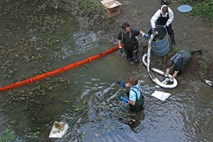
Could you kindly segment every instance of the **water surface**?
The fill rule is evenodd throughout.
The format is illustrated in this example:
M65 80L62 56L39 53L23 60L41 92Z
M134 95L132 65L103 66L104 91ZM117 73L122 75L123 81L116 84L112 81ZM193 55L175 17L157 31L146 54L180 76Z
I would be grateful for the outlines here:
M187 81L187 77L179 79L179 84L177 88L169 90L158 88L151 81L147 74L146 69L141 63L138 65L131 64L124 59L117 51L97 60L56 76L48 78L38 82L5 92L1 92L0 99L1 104L0 121L0 131L3 132L6 128L11 128L15 131L16 141L89 141L103 141L110 142L133 141L137 142L146 141L150 142L165 141L171 141L175 142L186 141L213 141L212 137L213 125L212 124L213 90L198 80L199 81ZM35 3L14 1L14 3L1 1L0 28L1 33L0 38L1 69L0 86L4 86L14 82L65 66L76 61L82 60L91 56L102 52L114 46L112 43L104 42L100 40L97 34L91 31L81 31L78 26L78 23L74 16L69 13L60 10L50 9L43 10ZM119 95L124 95L126 90L119 87L115 82L118 79L125 81L131 75L137 75L140 79L141 85L145 98L145 109L144 113L135 116L128 112L128 106L120 102L117 97ZM61 139L49 139L48 136L54 121L66 121L70 127L66 136ZM151 96L154 90L160 90L173 94L164 102L163 102Z

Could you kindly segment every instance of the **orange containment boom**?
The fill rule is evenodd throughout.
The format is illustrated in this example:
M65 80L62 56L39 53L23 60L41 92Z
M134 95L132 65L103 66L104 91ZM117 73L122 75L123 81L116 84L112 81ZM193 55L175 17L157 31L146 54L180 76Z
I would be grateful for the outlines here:
M0 88L0 92L12 89L18 87L35 82L51 76L54 76L61 73L69 70L84 64L90 62L99 58L115 51L119 49L119 46L115 46L101 53L95 55L83 60L79 61L76 62L68 65L61 68L56 69L49 72L44 73L33 77L31 78L26 79L22 81L17 82L4 87Z

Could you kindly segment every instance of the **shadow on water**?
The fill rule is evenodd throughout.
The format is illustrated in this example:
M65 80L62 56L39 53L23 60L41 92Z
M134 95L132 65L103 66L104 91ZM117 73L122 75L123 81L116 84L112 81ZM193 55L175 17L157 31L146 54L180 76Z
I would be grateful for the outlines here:
M137 65L131 64L116 52L95 61L53 77L28 85L5 92L1 92L0 99L1 108L0 117L0 134L8 128L15 130L16 141L37 141L41 142L56 141L72 141L111 141L115 142L119 141L146 141L150 142L165 141L171 141L175 142L186 141L212 141L212 106L213 93L212 89L198 81L194 82L179 80L179 87L169 90L158 88L152 83L147 74L146 69L142 64ZM55 69L86 58L106 50L113 46L111 43L101 42L95 33L79 31L77 24L73 16L68 13L61 11L50 10L42 11L31 11L39 8L24 2L15 1L14 3L1 2L0 10L3 11L0 15L0 19L5 19L0 24L0 29L5 36L0 35L0 50L1 72L0 84L3 86L50 70ZM133 115L128 112L128 105L121 103L116 96L125 94L126 90L119 87L115 82L118 78L125 82L130 75L135 75L139 77L141 81L141 87L144 93L145 99L145 111L140 115ZM61 139L52 139L48 138L51 129L54 121L64 121L68 123L70 127L66 135ZM151 94L155 89L167 92L173 94L164 102L163 102L151 96ZM37 13L31 16L30 13Z

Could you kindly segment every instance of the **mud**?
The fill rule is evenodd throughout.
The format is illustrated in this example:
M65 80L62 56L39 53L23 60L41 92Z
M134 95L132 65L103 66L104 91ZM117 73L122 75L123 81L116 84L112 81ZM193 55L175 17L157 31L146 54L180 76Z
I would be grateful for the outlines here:
M191 61L184 70L184 75L192 80L201 80L204 78L210 79L213 78L213 63L211 62L213 58L213 51L212 46L211 35L213 35L213 30L211 25L202 21L202 19L198 17L192 16L192 13L181 13L177 11L177 7L181 4L176 1L174 1L169 4L169 7L173 10L175 18L173 24L173 28L175 33L175 37L177 45L173 49L170 54L170 56L177 51L186 48L190 49L191 51L199 49L202 49L203 53L202 55L197 54L193 56ZM83 13L79 19L80 21L82 30L92 30L96 31L103 40L107 40L113 42L111 43L117 44L117 35L120 30L120 26L123 22L127 22L134 28L142 30L146 32L150 29L150 19L155 12L161 7L161 0L142 0L144 1L136 0L119 0L122 4L121 8L122 10L121 14L115 17L109 18L101 12L102 15L98 15L94 13L92 13L96 15L91 15L85 18ZM146 48L142 48L148 43L141 41L140 42L142 53L146 52ZM201 64L202 60L203 61L207 62L208 67L204 69ZM154 57L157 59L153 60L153 64L159 65L155 60L159 60L159 57ZM160 58L161 62L165 62L169 57L164 58ZM163 64L159 67L165 67ZM91 20L91 16L93 17Z

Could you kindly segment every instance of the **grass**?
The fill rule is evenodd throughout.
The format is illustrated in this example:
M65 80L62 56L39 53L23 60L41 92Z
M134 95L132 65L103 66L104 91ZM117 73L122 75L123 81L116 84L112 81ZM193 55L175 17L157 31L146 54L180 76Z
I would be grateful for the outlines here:
M201 75L207 75L209 69L209 65L207 61L205 60L200 60L198 61L199 65L200 71L199 71Z
M205 21L212 25L213 21L213 1L211 0L180 0L181 3L186 3L186 4L188 3L192 5L193 9L192 14L198 16L202 17Z
M101 1L93 0L66 0L67 2L72 4L73 6L74 4L74 8L79 11L84 11L89 9L93 11L100 12L104 11L103 10L103 8L100 2Z
M10 142L15 140L15 134L13 130L9 128L7 129L1 133L0 134L0 142Z

